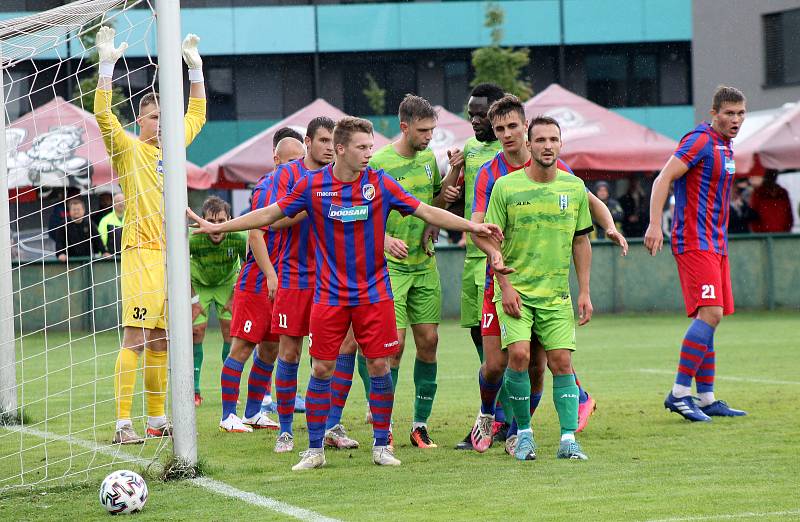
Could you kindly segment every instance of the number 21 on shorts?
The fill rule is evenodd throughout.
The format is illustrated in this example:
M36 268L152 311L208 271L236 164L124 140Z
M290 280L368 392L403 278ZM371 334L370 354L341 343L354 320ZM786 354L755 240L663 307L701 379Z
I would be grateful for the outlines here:
M715 293L715 289L714 285L706 284L701 286L702 293L700 298L704 299L716 299Z

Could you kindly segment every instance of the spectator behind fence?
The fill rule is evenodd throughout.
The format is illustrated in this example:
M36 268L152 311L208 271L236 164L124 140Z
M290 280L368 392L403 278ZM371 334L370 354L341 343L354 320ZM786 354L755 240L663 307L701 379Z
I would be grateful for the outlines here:
M594 187L594 193L608 208L611 213L614 222L618 229L620 227L624 217L624 212L619 202L610 196L610 189L609 184L605 181L598 181ZM605 231L596 221L593 223L598 238L600 239L605 238Z
M785 189L776 183L777 172L769 169L765 174L761 185L754 190L751 197L750 205L757 217L751 223L752 232L768 233L790 232L793 225L793 218L789 194Z
M120 191L113 196L113 204L112 211L103 216L98 225L98 231L105 250L111 255L121 253L121 240L124 214L125 210L125 196Z
M758 217L747 201L750 185L747 178L742 178L737 180L733 187L730 203L730 208L728 230L729 234L744 234L750 232L750 223Z
M643 237L645 231L649 223L649 211L648 207L649 203L646 193L642 187L638 176L631 176L629 179L629 185L626 194L621 197L619 201L624 213L622 227L624 235L629 238L634 237Z
M67 201L68 220L66 224L55 232L56 250L55 254L59 260L65 262L72 257L86 257L96 254L104 254L105 250L96 227L86 215L85 202L79 198L74 198Z

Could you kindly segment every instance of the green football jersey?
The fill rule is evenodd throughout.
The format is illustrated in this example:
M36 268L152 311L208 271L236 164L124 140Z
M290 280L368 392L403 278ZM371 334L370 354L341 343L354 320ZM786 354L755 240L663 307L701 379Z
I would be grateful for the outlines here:
M412 158L401 156L390 143L376 152L370 160L370 166L376 169L381 169L394 178L405 190L423 203L431 204L435 193L441 190L442 181L433 152L429 149L419 152ZM389 213L386 225L386 235L403 240L408 247L408 256L401 260L386 254L388 266L394 270L411 273L419 273L435 270L435 258L427 256L421 242L426 224L423 220L411 215L405 217L395 210Z
M236 278L241 264L245 260L247 244L247 234L243 232L227 233L222 241L218 244L213 243L207 234L194 233L190 232L189 243L191 281L193 285L212 287L221 285Z
M475 186L478 170L486 163L492 160L499 151L502 150L502 143L498 140L486 143L478 141L474 136L467 140L463 147L463 151L465 163L464 170L464 188L465 202L464 219L471 220ZM485 257L485 253L474 245L469 234L467 236L466 257Z
M501 249L505 264L517 270L507 277L526 305L544 309L557 309L570 304L569 275L573 239L576 234L590 232L593 226L588 204L588 199L583 180L560 169L555 180L548 183L539 183L530 179L523 169L497 179L493 188L485 221L500 226L505 236ZM500 300L500 286L496 285L496 300Z

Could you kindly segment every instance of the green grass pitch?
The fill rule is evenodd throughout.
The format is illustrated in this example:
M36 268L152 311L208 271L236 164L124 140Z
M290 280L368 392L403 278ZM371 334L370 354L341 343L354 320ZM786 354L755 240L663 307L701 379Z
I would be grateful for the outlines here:
M751 520L800 519L798 470L800 440L796 410L800 385L800 345L796 312L741 312L724 320L714 340L717 353L717 397L750 412L744 419L716 419L711 424L691 424L664 410L661 402L671 386L680 341L689 321L677 315L631 315L597 316L588 326L579 328L575 367L584 385L598 402L598 410L579 439L590 458L588 462L556 461L558 427L547 377L542 403L534 418L535 439L539 445L537 462L516 462L497 445L484 455L451 449L472 424L478 404L477 359L467 331L448 321L440 329L439 388L429 428L440 448L421 452L408 442L413 401L413 345L405 353L395 405L394 432L401 468L383 469L370 464L370 429L364 422L365 398L357 375L343 420L351 435L363 444L357 451L328 451L326 468L297 474L289 469L298 459L297 453L277 455L271 451L277 433L229 434L219 432L219 331L209 331L202 380L205 403L198 410L199 452L206 475L242 490L343 520ZM111 378L118 341L117 332L73 341L69 351L66 334L49 334L46 347L42 336L26 338L23 344L26 415L38 430L94 441L109 440L113 430L113 392ZM92 454L78 446L0 430L0 488L25 467L27 481L59 476L69 469L94 468L59 486L59 480L46 488L0 490L0 520L106 520L108 516L96 500L101 478L114 469L142 467L116 462L104 454ZM136 520L287 520L286 515L215 494L186 482L165 482L149 477L150 499ZM304 417L295 416L297 450L305 449L307 441ZM158 443L152 442L125 451L146 457L156 454ZM306 358L301 364L300 388L305 391L309 370ZM136 397L133 414L141 415L142 398ZM242 381L242 406L246 395L247 365ZM161 453L162 460L171 453L168 446Z

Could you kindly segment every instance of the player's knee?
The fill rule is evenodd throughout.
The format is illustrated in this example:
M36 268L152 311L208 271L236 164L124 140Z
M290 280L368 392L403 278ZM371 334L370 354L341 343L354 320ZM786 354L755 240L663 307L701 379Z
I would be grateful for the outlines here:
M524 371L528 368L530 360L530 355L528 351L521 349L509 349L509 361L508 366L516 371Z
M247 361L252 353L253 349L255 348L255 344L240 338L234 338L229 356L235 360L243 363Z
M379 377L387 374L390 370L390 365L389 360L386 356L381 358L373 359L367 359L367 366L368 372L371 377Z
M552 350L547 353L547 364L553 375L564 375L571 374L572 372L571 352L568 350Z
M204 324L194 325L192 329L193 341L195 344L203 342L206 331L207 323L202 323Z
M265 342L267 341L259 343L257 350L258 356L260 360L266 363L270 364L274 363L277 357L278 353L278 344L273 342Z
M302 345L302 338L298 338L291 336L281 335L278 347L278 356L282 360L288 363L295 364L299 362Z
M719 306L706 306L698 308L697 318L708 324L713 327L716 328L721 321L723 316L723 308Z
M312 363L312 374L315 378L322 379L330 379L332 376L335 368L336 360L331 361L327 360L314 359Z

